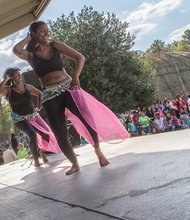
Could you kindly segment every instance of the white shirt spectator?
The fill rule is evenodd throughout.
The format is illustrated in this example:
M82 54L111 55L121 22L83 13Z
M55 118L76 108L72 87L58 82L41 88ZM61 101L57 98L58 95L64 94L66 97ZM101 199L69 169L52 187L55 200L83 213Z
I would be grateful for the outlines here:
M154 121L157 125L159 129L161 129L165 127L164 122L165 119L162 117L159 118L161 119L157 119L157 117Z
M4 162L4 164L12 162L16 160L17 160L17 156L15 152L11 149L6 149L3 154Z
M190 112L190 99L189 97L187 101L188 109Z

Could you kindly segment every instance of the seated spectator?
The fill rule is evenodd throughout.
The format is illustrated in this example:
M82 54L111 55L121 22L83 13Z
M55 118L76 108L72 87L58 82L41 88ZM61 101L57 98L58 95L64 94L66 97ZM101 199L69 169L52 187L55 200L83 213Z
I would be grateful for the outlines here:
M168 104L165 102L163 102L163 107L162 111L164 115L165 115L170 112L170 107L166 105Z
M172 116L176 116L179 120L180 119L180 115L178 110L173 108L172 108L170 112Z
M128 123L127 124L127 128L129 132L131 135L132 136L137 136L139 134L138 130L135 125L130 116L127 118Z
M189 113L190 111L190 95L188 95L187 105L187 109Z
M21 132L20 132L18 137L19 143L22 143L28 150L29 146L29 141L27 136L23 134L25 133ZM18 145L17 144L17 146L18 146Z
M169 130L169 129L166 119L162 117L160 117L160 113L158 112L156 112L155 115L154 124L157 131L158 132L164 132Z
M139 118L138 111L136 109L133 113L132 121L135 123L138 122Z
M125 127L125 117L124 119L123 115L118 115L118 118L120 122L121 122L124 127Z
M186 108L186 102L185 101L181 99L179 95L176 95L176 98L174 102L174 105L179 112L180 107Z
M173 104L171 100L169 100L171 99L167 97L164 99L164 103L165 103L167 108L171 109Z
M166 115L166 120L169 127L172 128L172 115L168 112Z
M22 143L19 143L17 147L18 149L17 155L18 159L21 159L26 157L27 155L28 157L28 151L27 150Z
M151 128L150 123L151 119L147 116L146 116L144 112L141 112L139 119L140 129L141 127L141 133L144 134L144 133L146 134L150 134L151 132Z
M12 162L18 159L16 154L13 149L8 145L10 144L8 144L4 146L5 150L3 154L4 162L4 164Z
M148 116L152 121L154 118L154 111L152 107L150 106L146 108L146 116Z
M182 129L183 127L180 121L176 116L172 115L171 115L172 129L173 130Z
M134 110L136 111L133 111L132 122L133 120L134 124L139 131L139 121L138 123L139 119L139 114L138 110Z
M182 91L182 94L181 99L185 101L186 104L188 99L188 94L184 91Z
M158 108L161 112L162 110L162 103L158 98L154 104L155 108Z
M160 108L155 107L155 112L159 112L160 113L160 117L165 117L164 113L163 113L161 109L160 111Z
M179 108L180 118L182 122L183 127L185 128L189 127L189 120L188 115L185 108L181 107Z

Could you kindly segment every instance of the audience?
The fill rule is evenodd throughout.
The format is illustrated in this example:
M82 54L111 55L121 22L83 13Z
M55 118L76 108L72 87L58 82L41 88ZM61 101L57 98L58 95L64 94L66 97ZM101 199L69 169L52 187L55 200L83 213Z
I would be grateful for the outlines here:
M171 131L188 128L190 127L190 97L187 93L183 92L182 96L177 95L173 102L168 96L162 101L157 99L152 106L144 107L142 108L138 107L130 112L129 114L125 114L125 119L126 129L130 132L131 136L150 134ZM123 118L124 113L121 117Z
M28 156L28 152L26 148L25 148L23 143L19 143L17 147L18 149L17 155L18 159L20 159L24 158Z

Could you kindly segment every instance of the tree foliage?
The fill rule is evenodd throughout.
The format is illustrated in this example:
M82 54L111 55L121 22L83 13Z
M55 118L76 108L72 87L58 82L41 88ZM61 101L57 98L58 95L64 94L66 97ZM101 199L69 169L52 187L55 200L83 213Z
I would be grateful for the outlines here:
M81 52L85 56L86 60L85 66L83 72L80 77L82 87L92 94L98 99L110 107L113 111L118 112L124 111L143 104L149 104L152 102L154 95L154 88L148 78L150 78L151 70L142 60L138 54L130 50L134 44L135 37L130 34L127 30L128 26L128 22L122 22L113 14L107 13L107 14L95 12L92 7L84 7L76 17L73 12L67 17L63 15L55 21L49 21L52 37L54 39L64 42L73 48ZM65 58L65 67L68 73L72 74L74 67L74 62Z
M185 30L179 41L173 41L172 43L168 44L167 45L164 41L158 40L160 39L154 40L154 41L150 46L145 52L145 54L157 53L162 52L190 52L190 29L186 29L188 30Z
M190 29L186 29L188 30L185 30L183 36L182 34L182 39L187 46L190 46Z
M8 103L1 97L0 98L0 142L7 140L10 138L11 131L13 131L13 125L10 119L10 107Z
M148 53L152 53L165 52L169 51L169 46L165 44L165 42L158 39L157 40L153 40L155 41L151 44L150 48L148 48L146 52Z

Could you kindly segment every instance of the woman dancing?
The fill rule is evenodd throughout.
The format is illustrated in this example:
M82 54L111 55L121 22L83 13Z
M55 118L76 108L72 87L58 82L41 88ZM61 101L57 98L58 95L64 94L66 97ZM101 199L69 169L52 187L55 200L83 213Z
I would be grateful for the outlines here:
M43 88L42 102L45 109L52 129L60 147L63 152L70 161L72 165L66 172L67 175L73 174L79 170L79 165L71 144L68 139L68 135L65 114L72 123L78 132L80 134L90 143L94 146L95 152L99 160L100 166L105 166L109 164L109 162L102 152L99 145L99 140L110 140L123 138L127 138L128 134L125 128L120 123L115 115L105 106L89 94L80 88L79 76L82 70L85 60L84 56L64 43L58 42L50 41L49 36L49 30L47 24L42 21L39 21L32 23L29 29L30 33L26 38L22 40L14 46L13 51L18 57L27 61L31 65L41 81ZM62 58L62 55L67 56L76 61L76 66L72 78L65 71Z
M38 145L42 149L46 151L55 152L60 152L60 149L54 136L50 128L49 127L38 114L37 112L41 107L41 91L32 86L28 84L24 84L22 78L22 74L19 68L8 68L4 74L4 78L0 84L0 94L6 97L10 105L12 110L11 115L12 120L16 127L27 135L30 139L30 149L33 156L35 166L41 166L38 157L38 153L39 153L42 158L44 163L48 162L48 161L45 155L41 150L38 152ZM32 100L32 95L37 96L37 106L35 110Z

